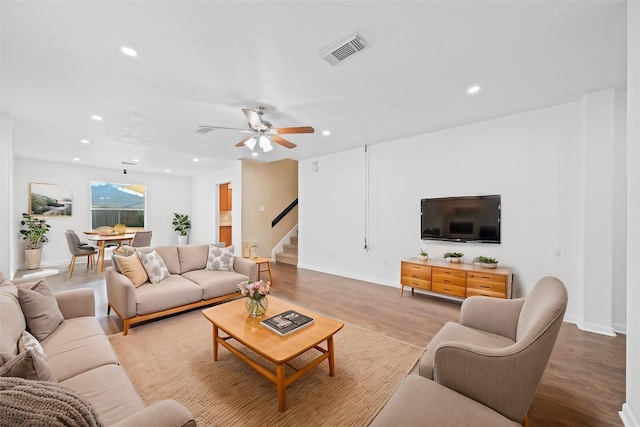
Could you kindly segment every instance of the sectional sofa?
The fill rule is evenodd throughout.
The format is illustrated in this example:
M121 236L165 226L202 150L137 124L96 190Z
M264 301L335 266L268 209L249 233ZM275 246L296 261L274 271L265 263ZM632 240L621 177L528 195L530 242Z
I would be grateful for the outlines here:
M95 315L94 293L92 289L77 289L53 294L44 281L15 284L0 274L0 411L2 422L10 425L141 426L195 426L196 422L190 412L177 401L165 400L146 407L137 393L126 372L119 364L117 356Z
M105 270L109 314L111 309L123 320L125 336L133 324L224 301L239 297L237 286L240 282L248 280L256 281L258 276L257 266L254 262L244 258L233 256L233 248L206 245L178 245L138 248L124 247L126 255L115 255L113 265Z

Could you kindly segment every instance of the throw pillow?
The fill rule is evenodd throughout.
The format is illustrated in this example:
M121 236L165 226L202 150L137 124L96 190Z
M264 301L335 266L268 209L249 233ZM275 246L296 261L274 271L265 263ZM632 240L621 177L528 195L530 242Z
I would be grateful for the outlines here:
M43 348L37 339L33 335L24 330L18 344L19 348L19 353L24 353L28 350L32 351L46 362L47 356Z
M206 270L211 270L234 271L233 266L234 262L233 245L226 248L220 248L213 245L209 245L209 252L206 266Z
M171 276L164 262L158 253L155 250L150 253L146 253L138 252L139 257L151 283L156 284L162 280Z
M0 354L0 377L18 377L31 380L57 382L56 378L46 362L31 350L25 350L27 351L18 355Z
M146 271L143 266L137 253L127 257L120 256L116 256L116 261L121 271L132 283L136 288L142 285L147 281L148 277Z
M18 296L21 307L24 314L28 329L37 339L41 341L48 337L65 319L59 309L57 302L52 292L44 280L37 281L39 282L22 284L18 285Z
M131 251L121 246L121 247L114 251L111 258L113 268L119 273L122 273L116 261L116 257L118 256L122 256L126 257L131 255L136 251Z

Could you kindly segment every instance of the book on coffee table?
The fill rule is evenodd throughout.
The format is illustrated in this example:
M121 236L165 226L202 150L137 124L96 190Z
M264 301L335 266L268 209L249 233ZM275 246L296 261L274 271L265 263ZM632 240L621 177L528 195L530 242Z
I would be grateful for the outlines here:
M261 325L281 336L285 336L305 327L309 326L315 322L313 318L304 315L293 310L288 310L277 315L261 321Z

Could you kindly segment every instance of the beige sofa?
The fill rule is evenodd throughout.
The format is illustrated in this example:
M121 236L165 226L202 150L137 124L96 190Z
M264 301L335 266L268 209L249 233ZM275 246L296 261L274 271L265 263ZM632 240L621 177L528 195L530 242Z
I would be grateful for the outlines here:
M105 269L108 303L108 314L112 308L124 323L124 335L128 333L130 326L137 323L239 297L237 286L240 282L248 280L257 281L257 267L255 263L241 257L233 257L233 271L206 269L210 245L177 245L139 248L127 248L146 254L155 251L162 259L170 275L159 282L154 284L147 282L138 287L125 275L118 272L113 266Z
M15 425L35 425L37 418L41 425L97 425L71 420L61 424L49 420L45 422L37 417L52 416L56 411L68 415L70 394L80 401L88 401L91 405L86 405L104 426L196 426L192 413L179 403L171 400L160 401L148 407L145 406L123 368L119 365L117 356L96 317L93 289L79 289L52 294L48 287L43 290L42 282L18 284L6 280L0 272L0 367L2 374L0 381L0 412L5 421L11 417ZM44 356L40 356L30 349L24 350L25 328L37 337ZM25 290L36 297L37 305L25 306ZM45 331L42 326L37 333L33 325L36 320L50 329ZM40 307L47 303L45 311ZM56 398L64 393L65 398ZM20 343L24 348L19 352Z
M526 298L509 300L480 297L470 297L462 303L459 323L449 322L430 341L419 363L419 375L410 375L404 379L370 426L400 425L405 426L452 426L471 425L481 427L512 426L526 425L527 414L559 333L568 300L566 289L561 281L554 277L543 277Z

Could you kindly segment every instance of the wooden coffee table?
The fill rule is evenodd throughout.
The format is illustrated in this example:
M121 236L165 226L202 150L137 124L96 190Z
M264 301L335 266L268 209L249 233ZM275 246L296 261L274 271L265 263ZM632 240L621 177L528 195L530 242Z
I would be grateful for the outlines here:
M203 315L213 324L213 360L217 361L219 343L252 368L277 385L279 409L282 413L285 409L285 389L323 361L328 358L330 376L335 376L333 335L345 326L342 322L276 298L269 296L268 309L264 316L253 318L246 313L244 298L211 307L203 310ZM287 310L295 310L314 319L314 324L284 337L280 336L260 325L260 321ZM303 367L285 377L285 366L288 362L311 349L319 351L320 355ZM275 373L252 360L227 341L234 339L264 358L275 364ZM219 336L219 329L229 336ZM326 349L319 346L326 340Z

